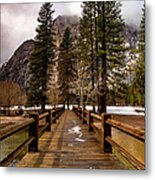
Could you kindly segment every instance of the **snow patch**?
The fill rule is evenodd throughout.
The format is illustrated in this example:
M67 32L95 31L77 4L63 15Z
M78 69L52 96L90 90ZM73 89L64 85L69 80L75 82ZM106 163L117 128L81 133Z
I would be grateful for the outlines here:
M80 126L77 126L73 127L73 128L68 130L70 134L71 133L75 133L77 134L81 133L80 130L81 132L81 127Z
M73 128L68 130L68 133L71 134L76 134L80 137L82 137L81 127L80 126L77 126L73 127Z
M81 142L85 142L87 140L79 138L75 138L75 140Z

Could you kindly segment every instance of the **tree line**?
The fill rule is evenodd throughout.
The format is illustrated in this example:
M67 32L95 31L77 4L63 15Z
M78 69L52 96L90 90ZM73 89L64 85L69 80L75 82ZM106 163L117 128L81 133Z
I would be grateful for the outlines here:
M85 109L85 104L89 104L93 106L93 110L95 111L95 106L98 106L98 112L106 112L106 108L107 104L118 105L116 104L137 105L144 106L145 84L145 65L144 61L145 57L145 8L142 9L142 17L140 27L138 45L137 49L125 48L125 41L124 32L125 24L121 14L121 3L116 1L110 1L106 2L82 2L82 16L80 19L79 31L76 44L69 27L65 30L62 41L59 48L56 47L55 42L54 17L53 19L54 11L51 3L44 3L41 8L39 13L38 20L39 24L36 30L35 44L33 52L29 61L29 73L30 77L26 91L27 93L27 105L33 106L36 105L41 105L43 110L45 109L45 104L50 103L54 105L61 103L69 105L74 99ZM12 82L5 82L0 84L2 88L0 102L1 106L8 107L13 104L25 104L26 97L24 92L21 99L19 96L21 87ZM51 84L53 73L53 69L57 63L58 79L58 86ZM125 60L125 51L130 51L135 63L127 66ZM130 76L130 81L126 80ZM14 98L10 94L13 94Z
M57 50L55 43L55 34L53 13L54 15L53 5L50 3L44 3L41 8L39 13L38 20L39 24L36 30L34 49L29 62L29 71L30 77L27 89L27 104L32 106L37 105L41 105L43 110L45 109L45 104L50 103L50 94L55 93L54 87L51 87L50 80L53 74L53 68L57 63L58 67L58 92L56 93L59 98L59 103L65 103L69 106L71 98L75 98L79 104L85 107L85 103L92 104L94 112L96 104L98 107L98 112L106 112L106 107L110 98L112 104L115 105L119 102L120 104L124 103L127 104L144 106L145 82L144 59L145 14L144 7L140 28L138 49L134 50L134 53L138 54L135 60L136 64L132 68L133 77L132 82L128 83L126 79L128 72L125 60L125 51L129 50L125 46L125 41L124 32L125 24L121 12L121 3L117 1L104 1L100 2L82 2L82 16L80 20L78 40L75 45L70 29L66 28L60 47Z

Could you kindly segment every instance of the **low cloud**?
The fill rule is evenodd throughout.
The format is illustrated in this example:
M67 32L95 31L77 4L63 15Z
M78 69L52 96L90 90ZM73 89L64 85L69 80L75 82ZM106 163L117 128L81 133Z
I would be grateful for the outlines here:
M1 7L1 59L2 63L8 60L13 53L14 51L23 41L34 37L35 33L35 28L37 24L36 18L40 7L40 4L2 4Z
M21 3L17 4L1 4L1 63L5 62L11 57L13 53L21 43L25 40L29 39L34 38L35 34L35 29L37 26L37 21L38 13L40 9L41 5L41 3L30 3L28 4ZM55 17L59 15L60 14L64 14L69 15L78 14L80 15L81 10L80 6L80 2L76 3L54 3L52 8L56 10L54 16Z
M17 3L19 4L13 3L15 4L1 4L1 54L1 63L3 63L9 60L9 59L17 48L23 41L34 38L35 34L35 29L37 26L37 21L38 13L40 9L41 5L41 3ZM138 2L132 1L133 2L127 1L122 1L123 3L123 15L126 21L126 22L130 23L137 24L140 22L141 14L141 10L143 2L137 1ZM81 11L81 2L72 2L74 3L68 2L70 3L53 3L53 9L55 9L54 17L55 17L61 14L70 15L79 15L80 17Z
M138 1L123 1L122 12L123 15L126 23L128 24L135 25L137 28L140 24L141 18L143 5L144 3L145 2L140 0Z

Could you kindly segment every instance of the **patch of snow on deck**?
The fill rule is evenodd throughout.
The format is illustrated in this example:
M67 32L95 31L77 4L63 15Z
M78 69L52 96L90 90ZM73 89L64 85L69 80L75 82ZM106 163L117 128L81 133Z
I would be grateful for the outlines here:
M69 132L67 133L72 134L76 134L80 137L82 137L81 127L79 126L75 126L67 131Z
M75 138L75 140L81 142L85 142L87 140L79 138Z
M75 141L84 142L87 140L81 138L83 135L81 131L81 127L79 126L75 126L67 131L69 132L67 133L72 134L77 134L78 136L79 137L75 138Z

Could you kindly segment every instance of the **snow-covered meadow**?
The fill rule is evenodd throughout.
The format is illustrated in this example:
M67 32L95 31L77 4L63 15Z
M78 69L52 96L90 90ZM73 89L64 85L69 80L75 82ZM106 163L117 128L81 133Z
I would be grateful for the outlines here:
M107 106L107 113L115 114L128 115L140 115L144 116L145 114L145 108L141 107L127 106ZM42 108L40 107L25 107L24 106L20 107L21 109L26 110L36 110ZM18 110L19 108L18 106L14 106L9 109L11 110ZM88 110L92 110L92 106L88 105L86 105L86 109ZM52 109L53 107L54 106L48 105L46 105L46 109ZM70 105L69 108L71 110L74 108L72 107L76 105ZM59 104L61 105L56 106L58 107L62 107L64 105ZM95 108L97 113L97 106ZM65 107L67 110L67 105Z

